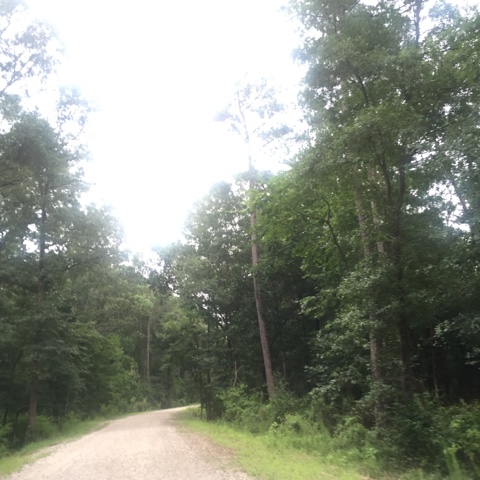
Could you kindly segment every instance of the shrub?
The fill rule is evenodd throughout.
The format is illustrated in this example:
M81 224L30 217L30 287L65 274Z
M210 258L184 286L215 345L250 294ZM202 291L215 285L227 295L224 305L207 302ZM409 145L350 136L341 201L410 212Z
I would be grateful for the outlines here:
M467 404L463 402L452 407L439 409L437 416L437 422L442 425L444 433L441 444L447 467L452 478L461 474L461 465L472 474L480 479L480 403Z
M238 427L249 431L256 434L267 431L274 418L272 407L270 404L261 404L260 395L248 394L245 384L240 386L228 389L220 393L218 396L223 405L223 419L228 422L233 424Z
M8 451L11 443L12 433L13 433L13 429L11 424L8 424L4 426L0 426L0 457L5 455Z
M230 388L220 393L218 396L223 403L223 407L224 411L223 418L228 422L239 424L243 423L245 414L249 410L255 410L259 404L258 399L254 399L252 395L247 394L246 386L242 384L237 387Z
M275 396L270 403L272 405L273 413L278 421L283 421L287 415L305 411L307 404L307 400L296 396L288 390L281 378L277 377L276 380L277 384L276 385Z
M386 410L386 425L375 430L375 444L380 452L380 457L386 466L396 468L413 468L418 466L428 469L437 464L442 456L442 449L440 440L444 427L435 419L439 406L438 401L427 394L422 395L415 395L410 402L395 400Z
M422 468L426 472L447 475L452 479L480 478L480 405L476 403L469 404L463 403L448 407L442 406L437 399L426 394L414 396L410 403L394 403L388 411L387 426L372 432L376 435L366 435L366 444L370 443L378 449L378 455L388 469Z
M49 438L58 433L58 426L53 418L45 415L38 415L36 419L35 434L34 432L33 439L44 439Z

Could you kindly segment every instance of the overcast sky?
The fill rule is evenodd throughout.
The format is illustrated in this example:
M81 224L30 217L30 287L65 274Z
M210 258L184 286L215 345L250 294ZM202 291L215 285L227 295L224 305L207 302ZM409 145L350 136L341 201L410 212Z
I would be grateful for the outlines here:
M113 206L114 212L124 226L127 245L133 250L144 250L179 239L187 211L204 194L213 183L246 169L247 163L239 144L213 117L230 99L235 83L245 74L272 77L279 83L296 88L302 74L292 66L291 51L298 43L293 26L279 10L283 0L135 0L28 0L35 14L54 26L65 47L65 59L60 74L60 82L80 87L84 95L97 106L98 112L92 116L88 131L92 159L87 170L88 178L94 185L90 198ZM480 0L468 0L468 3L480 4Z
M281 83L297 85L300 77L292 67L291 52L297 43L293 27L279 11L282 0L185 0L181 1L149 0L28 0L35 14L54 26L65 47L65 60L61 69L61 82L79 86L85 96L97 106L98 112L92 116L88 131L89 145L93 159L87 170L89 180L95 183L91 198L111 205L124 227L128 246L137 251L178 239L187 213L193 202L207 192L210 185L247 168L246 160L238 144L213 117L229 100L236 82L247 72L256 76L271 76Z

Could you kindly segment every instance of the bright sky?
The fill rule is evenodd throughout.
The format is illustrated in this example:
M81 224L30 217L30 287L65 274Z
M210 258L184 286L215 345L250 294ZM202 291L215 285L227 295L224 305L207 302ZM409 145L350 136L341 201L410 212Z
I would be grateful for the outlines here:
M302 74L292 66L291 51L298 44L293 27L278 11L284 0L135 0L28 0L35 14L54 26L65 46L66 56L61 72L61 83L79 86L85 96L97 106L98 112L92 117L88 131L89 145L93 159L87 170L89 180L94 184L91 199L110 204L124 227L128 247L135 251L144 251L155 245L168 243L180 237L186 214L194 202L207 192L213 183L247 168L241 146L231 134L227 134L224 126L213 121L213 115L228 103L236 82L247 72L255 76L273 77L284 86L297 86ZM461 4L479 4L480 0L462 0Z
M95 184L91 197L111 205L124 227L128 247L133 250L145 250L156 244L165 244L180 237L186 214L194 202L207 192L212 184L247 168L246 160L234 138L225 132L225 126L213 122L213 116L228 102L236 82L246 73L275 77L287 84L298 85L299 75L292 67L291 51L297 44L292 25L278 11L283 0L156 0L28 0L35 14L54 26L66 49L66 55L61 72L61 82L79 86L85 96L97 106L98 112L92 117L88 131L89 145L93 160L87 169L88 179Z

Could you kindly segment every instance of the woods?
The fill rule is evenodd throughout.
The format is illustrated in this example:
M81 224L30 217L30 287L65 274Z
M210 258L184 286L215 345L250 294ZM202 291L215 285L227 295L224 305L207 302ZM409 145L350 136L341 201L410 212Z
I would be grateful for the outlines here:
M296 158L284 158L290 169L277 173L259 171L254 162L266 144L291 142L292 125L276 119L283 109L267 83L240 83L231 103L217 118L245 143L245 170L234 181L217 183L193 208L186 223L183 241L156 249L155 260L146 260L123 251L120 228L107 209L85 204L81 195L88 189L81 170L86 155L67 129L84 119L80 98L63 97L61 114L52 123L22 104L24 82L48 76L56 61L48 27L35 23L7 38L9 16L25 14L12 2L2 2L2 85L0 148L0 452L41 434L42 427L76 416L174 406L199 401L208 421L222 417L253 431L282 427L296 414L313 428L324 428L344 446L396 473L418 467L434 478L478 478L480 467L480 249L479 96L480 14L441 2L433 6L422 0L292 0L288 11L300 22L303 42L294 55L307 69L299 100L308 130L296 138Z

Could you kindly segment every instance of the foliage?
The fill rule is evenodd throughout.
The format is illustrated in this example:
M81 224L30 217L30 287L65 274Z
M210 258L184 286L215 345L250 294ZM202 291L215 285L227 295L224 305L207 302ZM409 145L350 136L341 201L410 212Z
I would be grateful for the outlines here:
M2 126L0 134L0 327L3 333L0 342L0 442L2 453L29 440L51 436L64 421L75 416L86 417L102 410L119 411L141 410L158 406L158 391L146 386L146 324L151 325L157 303L144 277L133 269L121 264L127 257L120 250L121 239L120 228L107 209L84 204L81 197L88 187L83 177L81 165L86 159L86 151L76 134L83 129L90 108L78 92L64 87L57 103L57 117L47 121L35 106L33 112L26 109L32 105L23 90L28 87L31 93L50 75L58 59L57 44L50 28L32 19L22 1L0 1L1 42L0 111Z
M220 422L213 422L205 423L194 417L181 420L187 427L202 434L207 435L214 441L231 449L235 452L235 456L244 471L252 475L263 477L279 479L309 479L313 480L325 476L340 479L349 480L365 478L363 469L352 462L348 463L333 455L327 458L312 451L303 451L290 445L290 439L286 434L281 442L279 438L274 439L270 432L253 434L247 431L239 430L228 424ZM328 438L318 436L319 445L328 445ZM295 435L295 440L300 440L302 435Z

